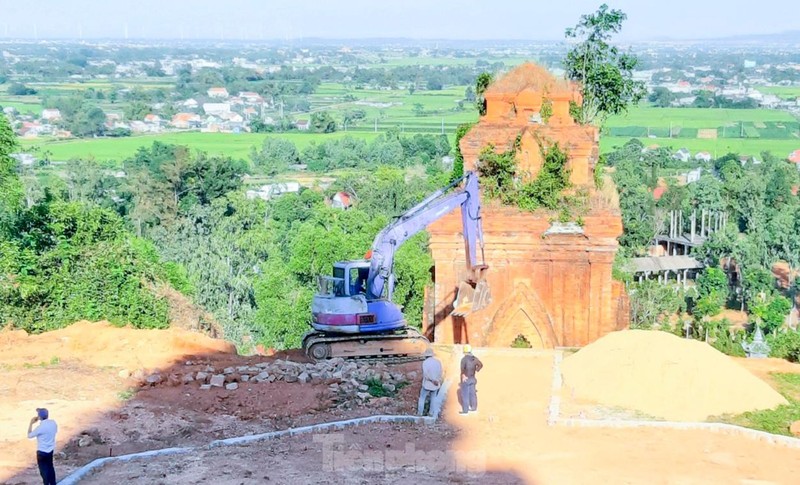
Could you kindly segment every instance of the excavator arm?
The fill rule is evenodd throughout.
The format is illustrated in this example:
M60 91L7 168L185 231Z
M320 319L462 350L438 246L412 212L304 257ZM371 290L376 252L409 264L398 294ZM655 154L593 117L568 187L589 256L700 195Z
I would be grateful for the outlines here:
M367 282L367 299L380 299L386 291L387 298L391 300L394 288L393 265L396 252L403 243L433 223L460 207L462 216L462 225L465 247L468 276L468 281L461 284L455 307L463 306L465 299L473 304L471 310L474 311L488 304L488 287L483 279L483 273L486 267L483 263L483 238L480 211L481 207L477 177L473 172L467 172L465 176L433 194L406 212L377 235L372 246L369 275ZM464 180L464 188L448 194L449 190L459 185ZM473 285L477 285L475 289L480 289L480 294L474 294ZM478 253L479 249L481 254L479 264ZM470 289L465 288L466 284Z

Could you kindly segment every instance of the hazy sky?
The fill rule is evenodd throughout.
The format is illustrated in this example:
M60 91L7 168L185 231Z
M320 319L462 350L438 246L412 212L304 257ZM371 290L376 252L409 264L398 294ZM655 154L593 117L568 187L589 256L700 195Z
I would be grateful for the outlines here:
M307 37L340 38L400 37L427 39L561 39L565 27L573 25L581 15L596 10L603 0L261 0L0 0L0 38L125 38L126 26L129 38L150 38L277 39ZM626 40L643 40L657 38L705 38L743 34L774 33L800 28L797 20L798 0L660 0L617 0L608 2L612 8L620 8L629 15L621 37Z

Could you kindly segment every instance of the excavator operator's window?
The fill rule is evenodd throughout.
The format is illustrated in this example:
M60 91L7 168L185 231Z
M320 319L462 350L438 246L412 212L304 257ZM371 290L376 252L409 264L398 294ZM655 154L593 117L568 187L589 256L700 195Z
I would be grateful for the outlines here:
M366 286L369 269L367 268L352 268L350 271L350 295L365 294L366 292Z

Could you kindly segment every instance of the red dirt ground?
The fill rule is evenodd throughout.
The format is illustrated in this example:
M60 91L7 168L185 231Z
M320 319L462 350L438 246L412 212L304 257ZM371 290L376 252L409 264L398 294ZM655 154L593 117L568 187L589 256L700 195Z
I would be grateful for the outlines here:
M343 437L342 448L357 460L328 462L321 443L308 434L270 443L211 450L194 455L107 467L85 483L219 483L223 484L288 483L517 483L550 484L615 483L654 484L795 484L800 473L800 451L743 438L706 432L644 429L597 429L548 427L546 421L552 374L552 354L502 351L480 351L486 367L479 376L480 413L468 416L457 415L455 389L451 389L443 421L432 427L385 425L344 430L331 435ZM403 388L398 399L381 408L355 406L349 409L334 408L324 394L325 384L274 383L244 384L237 391L201 390L194 385L162 385L119 396L136 383L119 375L120 370L135 371L138 364L164 362L159 369L164 376L210 365L218 368L269 361L269 357L242 357L224 352L226 344L198 339L187 345L175 330L160 331L147 347L140 346L137 332L98 325L67 336L32 337L0 331L0 366L4 372L0 387L0 484L27 484L39 481L33 461L35 444L23 436L35 408L46 405L59 424L57 469L60 476L97 457L172 446L205 444L215 439L378 413L410 414L414 412L418 384ZM411 445L421 452L404 468L361 467L357 457L368 451L405 450ZM756 375L772 371L793 372L796 367L780 362L746 363ZM453 461L417 459L437 451L457 453ZM92 343L70 345L80 338L96 341L103 352L94 352ZM158 346L158 340L169 341L177 350ZM417 363L402 366L404 372L420 368ZM279 357L301 360L296 352ZM442 352L443 361L452 362L449 355ZM450 366L449 375L456 375L457 367ZM485 474L469 474L477 467ZM82 434L84 446L76 444Z
M238 484L275 483L477 483L578 484L592 483L627 484L795 484L800 470L800 451L745 438L707 432L646 429L601 429L550 427L545 423L552 375L552 355L543 354L480 351L485 367L479 377L479 414L459 416L453 388L441 423L431 427L384 425L356 428L325 435L341 439L336 456L311 434L273 442L203 451L196 455L169 457L143 462L109 466L87 480L91 485L126 480L133 483L163 483L166 476L169 482ZM408 461L404 467L388 466L386 461L388 450L403 451ZM444 459L436 452L451 452Z

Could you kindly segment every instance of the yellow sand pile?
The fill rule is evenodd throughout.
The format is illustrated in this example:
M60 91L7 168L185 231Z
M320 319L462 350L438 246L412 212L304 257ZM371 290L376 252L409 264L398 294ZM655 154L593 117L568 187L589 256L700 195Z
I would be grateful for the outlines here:
M779 393L731 359L703 342L688 340L663 332L638 330L631 330L611 333L564 360L562 366L566 395L606 405L635 410L654 417L682 421L702 421L710 416L771 408L788 403Z

